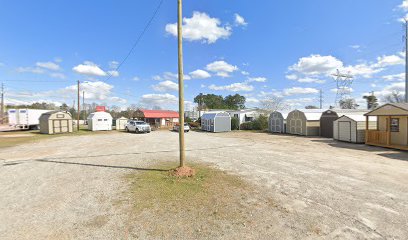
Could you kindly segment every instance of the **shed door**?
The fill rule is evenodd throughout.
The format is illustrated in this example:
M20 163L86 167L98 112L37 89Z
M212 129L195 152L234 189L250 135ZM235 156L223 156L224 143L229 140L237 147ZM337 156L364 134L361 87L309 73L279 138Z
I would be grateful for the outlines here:
M302 120L300 119L296 119L295 130L296 128L295 133L295 134L302 135Z
M61 130L61 132L66 133L64 132L69 132L68 124L68 120L60 120Z
M271 123L271 131L277 133L281 133L282 131L281 127L282 123L281 119L277 118L272 118Z
M290 119L289 127L291 135L292 134L296 134L296 119Z
M53 132L56 133L60 133L61 131L61 124L60 120L53 120Z
M338 132L339 140L342 141L351 142L351 122L341 121L343 122L339 122L338 128L339 134Z

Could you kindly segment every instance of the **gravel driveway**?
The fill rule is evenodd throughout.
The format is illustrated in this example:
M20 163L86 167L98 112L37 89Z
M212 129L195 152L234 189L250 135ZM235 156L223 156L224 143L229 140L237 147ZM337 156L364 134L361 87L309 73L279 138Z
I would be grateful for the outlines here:
M280 220L282 234L288 229L298 233L291 238L315 238L307 235L305 229L313 226L323 239L408 239L408 153L372 147L335 142L328 139L272 135L263 133L239 132L216 134L197 132L191 132L186 135L188 161L211 163L221 169L242 177L273 198L290 214ZM128 185L122 180L125 174L136 171L152 170L149 166L162 161L177 161L177 132L158 131L148 134L137 134L117 133L60 137L0 150L0 239L126 239L129 220L127 212L128 204L120 204L127 201L124 193L128 191Z

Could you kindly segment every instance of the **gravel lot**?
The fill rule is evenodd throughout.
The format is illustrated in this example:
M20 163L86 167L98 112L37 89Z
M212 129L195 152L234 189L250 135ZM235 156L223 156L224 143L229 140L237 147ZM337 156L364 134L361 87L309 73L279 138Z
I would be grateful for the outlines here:
M323 239L408 239L408 153L360 145L340 143L328 139L287 136L248 132L236 132L217 134L197 132L191 132L186 135L188 161L211 163L220 169L239 176L252 184L263 195L273 198L286 215L279 214L274 221L276 238L314 239L318 236ZM147 134L136 134L118 133L78 136L60 137L0 150L0 239L126 239L129 223L128 204L117 204L124 201L128 187L122 177L131 172L149 170L152 165L164 161L177 161L177 132L158 131ZM249 227L247 232L240 230L241 236L250 239L260 238L263 232L253 232ZM229 239L239 236L230 229L220 238ZM254 216L254 224L261 221L259 213ZM318 235L309 235L311 229Z

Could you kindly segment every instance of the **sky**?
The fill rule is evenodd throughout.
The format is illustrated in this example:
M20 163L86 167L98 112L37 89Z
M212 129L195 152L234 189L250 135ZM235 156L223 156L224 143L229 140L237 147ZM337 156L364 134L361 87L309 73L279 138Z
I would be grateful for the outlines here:
M237 93L246 96L248 108L260 106L263 100L273 97L282 98L292 109L312 105L319 106L319 90L323 92L324 108L334 104L336 93L336 82L333 76L336 70L353 76L353 85L347 91L361 106L366 107L362 97L372 91L381 99L394 90L403 92L405 87L404 76L405 60L403 36L405 32L402 20L408 13L408 0L309 0L262 0L254 1L232 0L195 0L183 2L183 36L186 109L192 109L194 97L200 93L211 93L224 96ZM177 109L178 96L177 87L177 40L176 36L177 0L162 0L118 1L73 1L25 0L19 1L3 0L0 9L0 81L5 84L5 103L14 104L30 103L41 101L72 104L76 97L76 81L81 81L81 92L85 91L85 101L103 105L125 107L132 104L146 108L158 106L164 109ZM143 35L141 34L158 7L157 13Z

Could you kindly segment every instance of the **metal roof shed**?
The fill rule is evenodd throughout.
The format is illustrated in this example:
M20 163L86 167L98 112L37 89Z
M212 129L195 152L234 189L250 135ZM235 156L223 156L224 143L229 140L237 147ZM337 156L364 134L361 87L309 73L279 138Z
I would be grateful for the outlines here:
M359 115L363 116L364 114L368 112L360 109L331 109L323 112L320 119L320 136L328 138L333 138L333 125L334 121L338 119L340 116L347 115L345 116L352 115Z
M125 125L127 124L128 120L128 119L124 117L120 117L122 118L119 118L115 120L116 122L116 130L125 130Z
M109 113L105 112L94 112L89 115L87 119L88 123L88 130L95 131L108 131L112 130L112 117Z
M273 133L285 133L286 131L286 119L288 115L288 113L284 112L275 111L271 113L269 117L269 131Z
M333 139L341 141L356 143L364 143L365 141L366 117L362 114L347 114L349 115L344 115L339 118L333 122ZM369 129L376 129L378 123L374 120L370 119L369 124Z
M68 133L73 132L73 123L71 114L69 112L57 111L51 111L42 114L39 119L40 127L40 133L47 134L53 134Z
M295 110L290 112L286 120L287 124L286 132L290 134L300 135L307 136L319 136L320 132L320 118L324 110L318 109L304 109L300 110Z
M226 132L231 131L231 119L230 115L226 112L219 112L217 113L206 113L201 116L201 129L205 131L214 132Z

